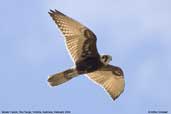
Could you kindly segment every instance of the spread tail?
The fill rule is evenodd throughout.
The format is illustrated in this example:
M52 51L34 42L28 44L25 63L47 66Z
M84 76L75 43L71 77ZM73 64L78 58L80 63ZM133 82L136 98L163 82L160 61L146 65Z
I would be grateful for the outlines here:
M56 86L68 81L74 77L78 76L79 75L76 69L75 68L71 68L71 69L66 70L62 72L54 74L48 77L48 81L49 85L54 86Z

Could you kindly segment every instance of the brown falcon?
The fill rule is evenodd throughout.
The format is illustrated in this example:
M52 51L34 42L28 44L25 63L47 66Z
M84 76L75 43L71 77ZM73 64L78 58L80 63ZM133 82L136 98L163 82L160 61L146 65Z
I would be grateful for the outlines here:
M110 65L109 63L112 59L113 58L109 55L100 55L98 52L96 45L96 40L97 40L96 36L90 29L71 18L56 10L50 10L49 14L55 22L64 36L66 46L71 57L74 63L74 67L71 68L62 72L54 74L50 76L49 75L48 81L51 86L56 86L63 83L68 81L77 76L84 74L90 79L97 84L104 88L109 94L112 98L114 100L123 92L125 84L123 71L119 67Z

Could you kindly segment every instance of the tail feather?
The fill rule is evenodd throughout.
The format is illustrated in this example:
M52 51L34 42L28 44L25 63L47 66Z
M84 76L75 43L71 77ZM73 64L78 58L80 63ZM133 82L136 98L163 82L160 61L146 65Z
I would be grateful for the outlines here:
M65 71L51 75L50 77L49 75L48 81L51 86L56 86L66 82L70 80L74 77L78 76L79 75L76 69L72 68L74 69L69 69Z

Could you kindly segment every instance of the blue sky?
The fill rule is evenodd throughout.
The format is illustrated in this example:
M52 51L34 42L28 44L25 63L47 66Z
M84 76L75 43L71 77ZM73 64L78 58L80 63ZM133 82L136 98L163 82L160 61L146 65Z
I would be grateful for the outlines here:
M170 112L171 106L170 92L171 68L171 13L171 0L88 0L84 1L78 0L30 0L26 1L20 0L5 0L0 2L0 40L1 38L0 47L0 75L0 110L70 110L74 114L126 114L147 114L149 110L162 110ZM124 71L126 84L124 93L114 102L112 100L104 91L104 90L93 83L84 76L78 77L64 84L54 88L50 88L47 84L47 78L49 74L59 72L71 67L73 64L65 48L64 42L54 23L48 14L49 9L56 9L77 20L87 26L96 33L97 39L97 45L100 53L105 54L109 54L113 56L113 60L111 64L121 67Z

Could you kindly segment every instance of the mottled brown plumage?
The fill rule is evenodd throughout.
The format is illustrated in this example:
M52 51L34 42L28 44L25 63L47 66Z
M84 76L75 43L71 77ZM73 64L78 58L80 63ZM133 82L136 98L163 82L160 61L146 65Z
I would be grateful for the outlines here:
M111 56L107 55L103 55L101 56L98 52L96 45L97 40L96 36L90 29L71 18L56 10L50 10L49 14L55 22L64 36L66 46L72 58L75 65L73 68L67 70L53 75L49 77L48 81L51 86L56 86L65 82L66 82L71 79L82 74L87 74L88 78L98 84L106 90L113 99L114 100L123 92L125 84L124 81L124 76L123 71L118 67L107 64L111 61Z
M75 62L79 59L83 57L90 56L99 56L96 46L96 37L94 33L86 27L82 25L78 22L67 16L56 10L55 11L51 10L51 12L49 12L50 15L57 25L63 34L65 38L65 40L68 50Z

